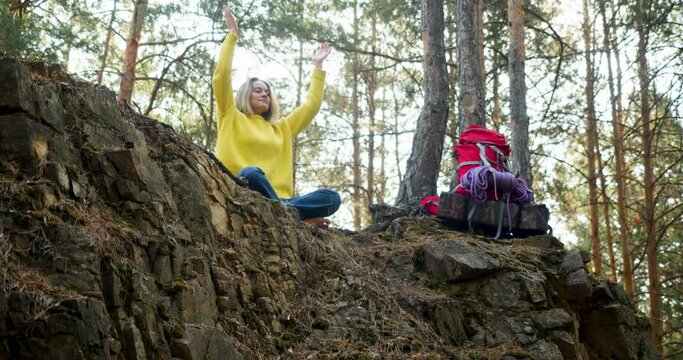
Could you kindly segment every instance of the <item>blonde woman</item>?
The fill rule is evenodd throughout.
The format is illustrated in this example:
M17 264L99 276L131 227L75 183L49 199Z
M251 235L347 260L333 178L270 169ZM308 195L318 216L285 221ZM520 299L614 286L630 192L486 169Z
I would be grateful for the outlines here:
M297 209L303 220L326 229L330 223L325 217L332 215L339 208L341 201L338 193L329 189L320 189L303 196L293 197L292 141L313 119L318 112L322 102L325 73L322 69L323 62L332 50L328 43L324 43L311 55L314 66L311 82L306 101L287 116L279 119L279 108L276 95L271 85L266 81L256 78L250 78L238 90L234 99L232 92L232 61L239 28L232 12L228 6L224 6L223 11L229 31L222 45L212 81L217 104L218 126L216 155L230 171L246 178L251 189L259 192L268 198L278 200Z

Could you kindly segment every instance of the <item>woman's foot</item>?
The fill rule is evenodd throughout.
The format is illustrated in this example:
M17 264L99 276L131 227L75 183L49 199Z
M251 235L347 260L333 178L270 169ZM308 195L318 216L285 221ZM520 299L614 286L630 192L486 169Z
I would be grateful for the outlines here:
M304 219L303 221L307 223L311 224L325 230L329 228L330 223L331 223L329 219L324 218L320 217L315 217L317 218L312 218Z

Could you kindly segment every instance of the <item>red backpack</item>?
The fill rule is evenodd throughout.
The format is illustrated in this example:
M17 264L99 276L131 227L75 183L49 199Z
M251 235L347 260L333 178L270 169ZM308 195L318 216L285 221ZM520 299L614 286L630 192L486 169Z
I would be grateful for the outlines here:
M510 148L505 138L501 133L488 129L481 125L471 124L462 133L458 143L455 147L455 150L458 162L457 173L458 184L461 184L462 177L469 171L479 166L489 166L498 171L503 172L509 172L508 158L510 154ZM497 200L501 199L503 194L499 191L496 193L492 187L486 191L486 200ZM459 185L453 192L464 195L470 195L468 191Z
M463 131L455 148L458 164L453 176L457 175L458 186L452 191L457 194L471 196L481 202L488 200L500 200L517 202L522 204L533 202L533 194L524 181L513 176L510 172L508 160L511 150L503 134L488 129L481 125L471 124ZM422 210L427 213L432 214L438 213L438 197L430 196L422 200ZM476 192L471 194L469 189L473 189Z

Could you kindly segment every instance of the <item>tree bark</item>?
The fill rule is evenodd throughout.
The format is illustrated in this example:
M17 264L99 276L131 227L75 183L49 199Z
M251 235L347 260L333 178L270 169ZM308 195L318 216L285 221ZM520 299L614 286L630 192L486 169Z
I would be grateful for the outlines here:
M398 180L401 182L403 181L404 177L401 170L401 164L399 150L399 133L395 130L399 129L399 117L401 113L401 109L399 97L396 92L396 82L392 82L392 86L391 86L394 103L393 115L394 141L395 146L394 153L395 164L397 171Z
M595 149L597 145L597 123L595 111L594 96L594 73L592 55L591 24L589 18L589 13L588 0L583 0L583 35L585 50L586 76L585 88L586 104L586 129L588 173L588 180L590 219L591 257L592 266L595 273L598 277L602 277L602 257L599 233L599 220L598 211L596 163Z
M477 19L478 13L478 0L457 0L456 5L457 43L458 51L458 81L459 95L458 120L460 133L470 124L485 125L485 94L482 70L482 60L479 45L481 43L478 25L482 19Z
M387 180L386 177L386 158L387 154L386 145L386 129L387 131L386 120L387 120L386 113L387 104L386 99L386 87L384 87L382 91L382 102L383 106L381 108L382 113L381 118L381 123L380 127L381 131L380 150L380 166L379 181L380 179L379 187L377 195L377 202L381 204L385 202Z
M482 97L485 102L486 96L486 64L485 57L484 34L484 22L483 18L484 4L484 0L473 0L476 4L476 18L475 18L478 37L477 41L478 43L479 55L481 70L481 80L483 85L482 90Z
M617 269L612 238L612 224L610 216L610 206L611 202L607 194L607 183L604 171L601 152L599 145L596 145L595 151L598 168L598 173L600 181L600 189L602 201L601 205L605 226L605 238L607 247L610 270L610 280L615 283L617 282Z
M147 0L136 0L134 3L133 17L130 26L130 30L125 51L121 82L118 94L118 100L122 102L131 103L135 80L135 69L139 44L147 6Z
M457 82L458 66L455 65L457 60L456 46L457 38L456 40L457 32L455 19L456 17L455 1L446 1L445 7L447 16L445 24L447 37L446 38L448 72L449 92L448 103L449 109L455 109L457 105L457 95L456 86ZM458 114L453 111L449 111L448 119L448 133L453 147L457 144L459 131ZM450 177L449 189L453 189L458 185L457 176L457 158L454 153L454 147L452 151L451 161L452 171Z
M616 41L612 41L613 46L610 46L611 34L611 27L606 25L607 20L603 20L605 25L605 35L603 42L607 50L608 80L608 86L610 90L612 125L612 139L615 157L615 176L617 183L617 207L619 222L619 235L620 239L624 284L625 290L631 299L634 305L636 304L633 268L633 263L630 242L630 227L628 221L626 187L625 181L626 177L623 143L623 126L621 118L622 113L621 94L621 74L619 62L619 54ZM616 88L615 89L613 70L612 72L611 54L613 50L615 57L617 80ZM604 1L600 1L602 17L605 19L605 5Z
M443 144L448 120L448 76L446 66L444 43L444 5L443 0L422 0L422 23L424 51L423 61L425 101L421 111L413 141L412 151L407 163L406 174L399 187L396 205L408 209L416 208L423 197L435 194L437 189L436 185L443 148Z
M113 32L113 24L115 20L117 0L113 0L113 8L108 26L107 34L105 40L104 49L100 66L98 73L97 84L102 85L103 78L103 74L107 64L109 54L111 39Z
M353 196L354 230L360 230L362 223L362 207L363 205L361 189L362 184L361 177L361 160L360 137L359 108L358 79L359 75L357 54L354 52L352 62L352 115L353 121L352 125L353 137ZM354 2L353 15L354 13L354 34L358 35L358 29L357 2Z
M632 247L631 230L633 227L629 225L628 214L629 216L629 199L626 193L626 175L627 170L625 161L624 132L624 127L623 117L625 113L622 101L622 76L620 57L620 53L618 45L619 41L617 33L617 26L616 21L612 21L612 28L614 32L611 39L611 48L614 53L614 58L616 66L616 90L617 132L619 140L618 144L619 154L616 160L622 170L617 170L618 185L621 180L621 185L617 190L622 192L621 198L623 201L618 198L620 215L620 222L624 227L624 233L620 233L620 237L623 236L626 247L622 246L627 252L622 255L624 259L624 275L625 289L631 298L633 303L636 308L638 307L638 299L635 292L635 280L634 263L632 251ZM616 20L616 9L612 5L612 18ZM615 144L615 157L617 152Z
M494 68L492 75L493 76L492 83L492 100L493 102L491 118L491 125L494 130L499 131L502 123L502 119L499 90L500 86L500 76L501 72L497 64L499 63L499 53L495 52L493 56L493 60Z
M369 69L364 73L367 91L366 96L366 101L368 108L368 161L366 178L367 180L367 201L365 209L369 209L369 205L373 204L375 195L374 190L374 175L375 139L375 114L376 110L375 97L377 86L377 71L375 68L375 55L371 55L370 60ZM374 54L376 50L376 39L377 35L376 20L376 16L373 12L371 16L371 22L372 36L371 41L372 53Z
M640 86L641 114L641 133L643 166L644 213L644 218L646 241L646 250L648 270L649 312L653 331L652 335L656 346L661 353L662 347L663 323L661 315L661 285L659 275L658 242L656 234L655 203L654 195L655 191L651 126L651 108L649 92L649 73L647 55L647 49L649 33L644 24L649 5L644 5L645 0L637 0L635 6L635 16L638 32L638 75Z
M509 35L510 40L508 53L510 85L510 111L512 136L511 140L512 159L513 167L521 178L525 180L530 187L532 186L532 179L529 146L529 123L527 115L526 100L525 69L524 70L525 55L524 32L524 15L523 0L508 0L508 19L510 24Z

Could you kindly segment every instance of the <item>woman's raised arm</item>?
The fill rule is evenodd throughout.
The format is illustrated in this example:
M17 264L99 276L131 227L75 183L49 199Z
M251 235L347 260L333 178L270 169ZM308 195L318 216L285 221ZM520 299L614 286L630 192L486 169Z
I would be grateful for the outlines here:
M314 51L312 57L313 62L316 69L322 69L323 62L330 53L332 48L330 44L328 42L324 42L315 50Z
M332 48L330 44L325 42L315 49L311 57L314 65L314 69L312 74L310 87L305 102L298 107L291 113L287 117L283 118L282 123L289 127L294 135L298 134L307 126L308 126L320 109L322 102L324 86L325 73L322 68L323 62L331 52Z
M226 23L228 27L229 32L238 35L238 31L239 29L238 25L230 8L226 5L223 6L223 11L225 18Z
M222 115L231 108L235 108L235 103L232 92L232 63L234 50L238 35L239 27L231 10L227 5L223 5L223 11L229 32L222 45L212 80L212 85L216 99L218 114L218 127L221 128Z

